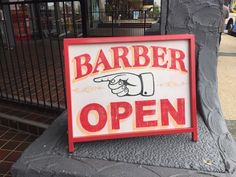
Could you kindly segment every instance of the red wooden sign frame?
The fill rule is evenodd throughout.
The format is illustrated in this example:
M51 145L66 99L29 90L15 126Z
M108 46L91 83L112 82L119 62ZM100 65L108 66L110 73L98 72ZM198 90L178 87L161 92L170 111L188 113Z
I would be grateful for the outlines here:
M78 142L82 142L99 140L103 140L121 138L125 138L146 136L150 136L164 134L192 133L192 140L197 142L198 136L197 128L196 107L196 88L195 65L195 39L194 35L188 34L181 34L177 35L172 35L150 36L145 36L123 37L117 37L95 38L76 38L64 39L64 56L65 68L66 90L67 101L68 119L68 132L69 152L74 152L74 143ZM71 95L71 90L69 68L69 55L68 51L69 45L97 44L110 43L124 43L131 42L166 41L174 41L176 40L187 40L189 43L189 54L190 86L189 90L190 94L191 122L191 127L189 128L178 129L164 130L160 130L141 132L124 133L103 135L89 136L77 138L73 136L72 124Z

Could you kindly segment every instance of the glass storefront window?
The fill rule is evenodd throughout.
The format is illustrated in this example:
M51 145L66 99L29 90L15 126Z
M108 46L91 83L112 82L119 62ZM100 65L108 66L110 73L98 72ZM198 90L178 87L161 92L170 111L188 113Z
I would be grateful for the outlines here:
M130 35L147 35L152 33L159 34L160 32L160 22L161 4L161 0L90 0L89 3L89 31L88 29L89 36L101 36L105 35L109 36ZM104 31L104 34L101 32Z

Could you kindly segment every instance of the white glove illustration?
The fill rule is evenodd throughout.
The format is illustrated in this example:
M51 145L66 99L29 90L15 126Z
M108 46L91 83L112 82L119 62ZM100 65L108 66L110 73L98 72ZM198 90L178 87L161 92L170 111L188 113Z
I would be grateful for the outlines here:
M146 96L152 96L154 93L154 78L152 73L143 73L139 75L131 73L127 73L126 72L122 73L118 73L95 78L94 77L94 82L98 83L103 82L108 82L108 86L113 94L115 94L119 97L128 96L135 96L139 95Z

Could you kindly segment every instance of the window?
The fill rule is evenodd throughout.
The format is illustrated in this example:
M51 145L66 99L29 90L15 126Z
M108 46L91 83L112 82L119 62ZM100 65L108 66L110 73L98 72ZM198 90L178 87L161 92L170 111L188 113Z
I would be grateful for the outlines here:
M88 36L119 36L152 35L156 35L160 34L160 28L161 4L161 0L90 0L89 5L89 23Z

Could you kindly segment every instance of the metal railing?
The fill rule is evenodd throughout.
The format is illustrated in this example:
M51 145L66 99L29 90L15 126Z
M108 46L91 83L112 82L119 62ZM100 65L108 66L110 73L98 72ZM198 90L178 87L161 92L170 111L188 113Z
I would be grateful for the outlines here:
M65 108L65 88L64 73L63 50L63 38L70 37L76 37L81 36L82 31L81 22L80 5L78 1L52 1L48 2L38 1L29 1L25 2L18 2L0 3L2 10L2 16L0 19L0 98L11 101L34 105L52 108L61 109Z

